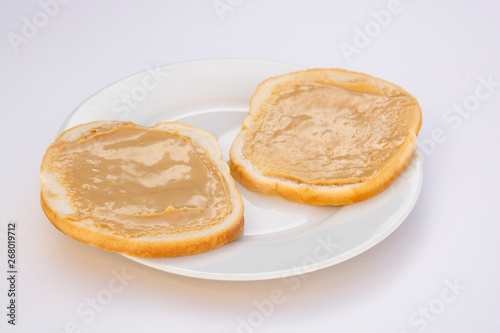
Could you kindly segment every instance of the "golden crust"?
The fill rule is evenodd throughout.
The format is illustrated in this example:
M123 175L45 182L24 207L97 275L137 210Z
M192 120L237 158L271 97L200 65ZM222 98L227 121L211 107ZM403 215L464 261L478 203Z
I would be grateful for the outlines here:
M333 75L337 77L344 75L353 77L360 76L369 80L371 84L375 84L380 88L399 89L413 99L415 98L401 88L388 82L363 74L337 69L312 69L299 72L286 74L282 76L268 79L260 84L251 99L249 115L243 120L242 128L231 147L229 164L232 176L244 186L250 190L267 194L278 195L290 201L316 205L346 205L362 201L374 196L382 191L393 182L409 163L416 146L416 139L422 123L421 111L418 103L410 119L406 139L398 148L392 159L371 178L364 182L345 185L308 185L296 181L264 175L251 165L251 161L244 161L241 152L243 138L251 128L253 119L257 117L259 106L274 87L280 84L285 84L296 77L301 80L313 77L317 78L326 79Z
M244 223L243 215L238 222L223 230L209 235L178 240L156 241L149 241L137 240L133 238L125 238L79 226L77 223L53 211L46 203L42 195L41 197L41 205L44 212L51 223L60 231L66 235L82 243L94 246L112 252L141 257L170 257L196 254L208 251L219 247L233 241L243 232Z

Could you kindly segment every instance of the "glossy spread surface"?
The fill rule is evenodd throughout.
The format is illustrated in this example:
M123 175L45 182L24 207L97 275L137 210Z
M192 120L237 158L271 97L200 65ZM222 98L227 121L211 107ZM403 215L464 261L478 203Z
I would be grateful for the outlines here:
M216 167L201 147L193 141L176 133L140 127L127 123L113 126L107 125L86 133L73 143L69 143L58 140L47 151L51 158L51 170L59 175L59 182L64 185L77 212L72 218L76 219L93 218L98 228L105 228L114 233L129 237L144 235L167 234L204 228L220 221L231 212L231 205L226 184Z
M263 103L243 144L243 155L264 174L296 180L309 184L346 184L360 182L372 177L394 154L407 137L406 115L417 103L412 97L397 91L386 92L378 90L364 83L344 84L333 82L310 82L304 84L277 86L270 97Z

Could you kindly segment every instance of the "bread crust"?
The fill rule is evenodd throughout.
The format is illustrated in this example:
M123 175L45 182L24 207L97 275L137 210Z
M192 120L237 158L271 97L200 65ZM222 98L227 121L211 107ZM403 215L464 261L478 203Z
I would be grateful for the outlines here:
M410 97L416 102L415 98L398 86L383 80L364 74L338 69L312 69L288 74L268 79L258 86L251 100L249 115L244 119L241 130L235 139L231 147L229 164L233 177L248 189L270 195L278 195L290 201L316 205L346 205L362 201L374 196L382 191L403 171L410 161L416 146L416 139L422 123L421 110L417 103L408 121L407 136L388 163L383 166L374 176L363 182L344 185L311 185L288 179L265 175L256 168L242 153L245 137L249 134L255 119L259 113L259 107L272 93L273 88L279 85L286 85L287 83L308 82L308 80L316 80L348 82L355 80L361 80L374 88L382 90L398 90Z
M223 161L217 139L212 133L182 122L166 122L157 124L153 128L179 130L182 135L189 136L203 147L217 166L229 190L233 207L229 220L225 220L207 230L196 230L180 232L173 234L166 234L131 237L115 234L107 230L95 227L95 222L89 218L82 220L73 220L72 215L62 211L58 205L60 201L57 196L48 188L54 180L45 173L48 168L46 157L42 163L40 175L41 194L40 199L42 209L49 220L57 229L66 235L80 242L105 250L138 257L169 257L189 255L205 252L222 246L237 239L244 229L243 202L241 197L230 174L227 164ZM78 132L84 132L103 124L118 123L114 121L99 121L77 126L62 133L58 140L73 141L79 138Z
M55 212L47 205L42 195L41 198L41 205L44 212L51 223L60 231L66 235L82 243L112 252L141 257L172 257L196 254L208 251L219 247L225 244L236 240L243 230L244 224L244 220L243 215L237 223L216 233L208 235L176 240L166 240L148 241L122 237L111 234L89 229L81 226L78 223Z

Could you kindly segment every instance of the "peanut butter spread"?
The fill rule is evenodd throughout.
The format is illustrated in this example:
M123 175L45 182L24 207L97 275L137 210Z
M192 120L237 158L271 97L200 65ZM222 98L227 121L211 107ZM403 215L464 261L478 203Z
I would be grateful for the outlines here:
M65 188L77 212L72 218L78 220L89 218L94 220L97 228L104 228L115 234L130 237L145 235L170 234L200 229L220 222L231 212L232 208L226 184L218 170L202 148L196 143L178 133L141 127L128 123L118 125L107 125L99 127L80 137L78 141L72 143L56 141L50 149L53 171L59 175L59 181Z
M417 104L416 100L401 91L393 90L381 91L364 83L348 84L344 83L315 81L304 84L277 86L270 97L263 103L243 144L243 153L263 174L295 180L308 184L345 184L361 182L375 175L394 154L407 137L407 114Z

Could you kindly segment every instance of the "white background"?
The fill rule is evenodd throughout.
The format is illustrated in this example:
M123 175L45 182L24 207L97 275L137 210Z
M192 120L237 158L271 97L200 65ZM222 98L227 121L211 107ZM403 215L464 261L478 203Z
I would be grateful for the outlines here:
M1 0L0 17L1 212L2 270L7 271L7 222L17 221L18 269L16 326L7 325L7 273L1 275L0 305L1 330L11 332L134 332L138 331L209 332L494 332L500 331L499 200L500 47L498 41L500 7L496 1L446 1L402 0L393 8L390 1L243 1L237 0L159 1L71 1L55 6L53 1L23 1ZM382 243L349 261L304 276L292 285L280 279L254 282L223 282L182 277L141 266L121 256L78 243L58 232L45 218L39 204L38 173L42 155L71 111L94 92L124 77L158 65L213 58L246 58L278 61L311 68L334 67L364 72L394 82L417 97L423 109L423 123L418 142L424 154L424 180L420 198L406 221ZM90 311L89 301L112 294L112 298ZM381 24L374 17L390 8L394 13ZM368 29L369 41L359 36L362 29ZM125 274L125 279L118 283L115 275ZM279 302L271 303L275 294L281 295ZM350 44L356 53L343 52Z

